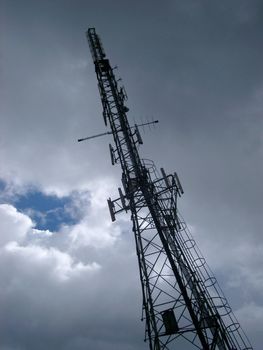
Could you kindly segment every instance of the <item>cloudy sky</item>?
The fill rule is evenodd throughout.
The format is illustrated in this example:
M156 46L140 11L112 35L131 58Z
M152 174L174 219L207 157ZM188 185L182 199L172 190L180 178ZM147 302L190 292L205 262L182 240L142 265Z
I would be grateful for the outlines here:
M262 61L263 5L261 0L209 0L123 1L57 0L0 0L0 86L1 90L0 169L0 350L60 350L109 349L144 350L149 347L143 342L144 326L141 322L141 295L135 249L128 215L111 224L105 199L117 196L117 188L120 184L120 168L111 166L108 150L109 136L78 145L77 138L106 131L101 114L101 108L94 69L85 35L87 28L96 27L113 66L118 65L117 75L121 77L128 93L129 116L131 123L159 119L160 123L154 130L145 129L141 156L154 160L157 167L164 167L167 173L177 170L186 193L180 203L181 212L190 226L200 248L216 276L242 326L256 349L260 349L263 342L263 240L262 236L263 76Z

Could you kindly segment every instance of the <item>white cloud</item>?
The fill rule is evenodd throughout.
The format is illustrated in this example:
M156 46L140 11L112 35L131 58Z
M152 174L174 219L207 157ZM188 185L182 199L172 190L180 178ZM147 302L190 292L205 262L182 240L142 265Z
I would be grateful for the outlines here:
M16 241L20 242L25 238L28 232L32 229L34 225L31 219L27 216L17 211L16 208L11 205L7 204L0 204L0 224L1 222L0 231L0 247L11 241Z
M120 222L113 224L110 217L106 199L112 191L114 181L111 179L104 178L92 182L90 187L92 191L80 194L80 198L82 205L78 207L82 214L82 220L75 225L62 228L62 231L69 236L72 245L75 249L79 247L88 246L96 248L105 248L114 244L121 233Z
M87 217L79 223L70 228L68 232L69 236L71 239L72 243L75 247L88 246L98 248L103 247L112 246L120 234L120 230L118 226L113 226L109 219L98 217Z
M2 204L0 207L0 215L1 247L1 257L16 259L15 260L20 267L25 266L29 269L31 268L38 272L39 269L49 271L49 274L60 280L66 280L79 274L98 269L99 265L95 262L85 266L81 261L76 263L73 259L67 252L63 252L56 248L47 248L40 244L54 235L48 230L44 231L34 229L34 225L30 218L24 214L18 212L14 206L6 204ZM28 238L28 237L35 237L39 245L32 244Z
M89 272L97 270L100 266L96 263L86 264L85 266L82 262L75 263L70 255L64 252L59 251L58 249L52 248L47 249L40 246L32 245L24 246L20 246L14 242L10 242L4 249L4 255L11 259L15 259L16 263L20 266L20 272L23 267L32 273L33 271L37 274L42 271L42 278L43 276L43 272L53 278L57 281L65 281L75 277L83 273Z
M129 335L132 329L133 335L137 325L139 330L141 325L138 321L141 301L135 254L129 238L127 243L122 239L117 241L112 235L109 222L103 225L100 221L101 214L105 215L105 206L99 202L96 193L91 196L94 200L91 206L93 212L84 219L85 225L80 233L84 236L77 240L90 263L83 262L78 254L77 247L74 251L74 258L71 254L71 231L66 238L67 244L63 245L63 240L58 240L62 232L55 233L35 229L30 219L24 214L19 213L12 205L1 205L2 216L9 219L0 222L0 231L4 222L5 231L10 233L10 239L3 241L3 245L0 249L0 303L2 307L0 318L1 349L30 349L37 337L39 349L49 348L63 349L70 348L70 344L79 344L81 339L92 347L98 346L96 339L100 336L102 345L109 344L110 348L115 349L114 343L116 338L111 336L121 329L121 334L126 334L125 341L132 350L133 338ZM90 247L96 247L100 264L90 256ZM111 244L111 250L106 254L104 249L100 250ZM57 236L56 247L51 245L55 236ZM90 244L85 245L85 231ZM75 234L79 225L71 227ZM143 334L138 334L138 340L142 338ZM132 304L127 305L127 297ZM119 233L119 228L114 230ZM136 288L133 287L136 280Z

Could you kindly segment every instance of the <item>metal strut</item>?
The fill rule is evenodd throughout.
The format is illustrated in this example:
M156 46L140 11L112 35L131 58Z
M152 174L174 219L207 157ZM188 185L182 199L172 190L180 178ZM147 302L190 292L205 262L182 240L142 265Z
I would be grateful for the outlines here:
M127 116L129 109L126 105L127 97L124 87L120 87L105 53L100 40L94 28L89 28L86 34L95 66L99 90L103 108L103 116L105 125L109 125L111 131L104 133L113 135L115 147L110 145L110 149L112 164L120 163L122 171L122 180L123 190L119 189L119 198L113 200L108 199L109 209L113 222L117 213L130 210L132 219L143 299L143 316L146 326L146 339L149 343L150 350L175 349L175 344L189 343L194 348L206 350L247 350L253 348L242 330L216 281L199 250L184 221L179 214L177 207L177 198L183 194L183 189L177 174L167 175L162 168L160 177L152 161L140 159L138 146L143 143L137 127L130 127Z

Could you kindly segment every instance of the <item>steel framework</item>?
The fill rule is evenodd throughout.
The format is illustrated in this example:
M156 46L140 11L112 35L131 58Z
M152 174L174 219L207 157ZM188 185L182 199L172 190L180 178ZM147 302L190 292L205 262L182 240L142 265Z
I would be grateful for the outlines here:
M113 70L106 56L100 40L94 28L90 28L86 33L95 67L103 110L104 124L109 125L115 146L109 145L112 164L120 163L122 171L122 183L123 189L119 188L119 198L114 200L108 199L109 209L113 222L117 213L124 211L130 211L137 252L143 300L143 319L145 319L145 338L148 342L150 350L175 349L177 345L185 341L192 348L207 350L249 350L253 349L235 317L215 278L206 263L177 208L177 200L183 193L183 189L176 173L167 175L163 169L158 173L152 161L140 159L138 147L142 142L138 126L130 127L127 116L128 109L126 105L127 96L124 88L119 86Z

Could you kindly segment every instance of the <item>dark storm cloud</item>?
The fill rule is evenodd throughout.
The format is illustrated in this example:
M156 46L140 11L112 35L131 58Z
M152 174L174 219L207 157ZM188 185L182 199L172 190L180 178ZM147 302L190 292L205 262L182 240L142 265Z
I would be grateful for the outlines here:
M129 117L131 121L154 117L161 121L157 129L144 135L145 145L141 152L169 171L178 171L185 190L185 196L181 204L184 215L193 227L209 261L218 271L218 275L232 300L235 309L239 309L248 330L259 349L263 338L254 324L253 313L262 321L262 297L259 292L262 285L262 184L262 96L263 92L262 69L263 55L262 36L263 6L261 1L167 1L161 4L157 1L71 1L67 0L41 1L10 1L1 1L1 66L3 103L1 109L1 176L8 182L16 180L19 185L36 184L43 191L67 194L88 187L94 178L108 174L119 178L119 170L111 169L107 151L107 139L84 145L76 145L76 139L104 129L94 70L84 32L89 27L95 27L101 36L106 51L113 65L117 64L128 94ZM79 282L80 291L72 286L64 290L45 280L41 288L47 291L45 303L41 306L31 284L30 269L24 271L28 287L28 291L13 288L6 311L5 326L1 327L5 346L15 349L78 349L91 348L99 350L105 347L135 349L148 347L139 341L143 338L138 309L134 311L127 299L139 304L139 286L129 285L128 275L136 276L135 261L127 267L120 250L113 246L110 254L116 254L116 260L108 261L106 251L97 252L85 246L70 254L83 261L96 259L103 267L109 265L107 271L98 282L100 308L89 293L96 293L96 287L91 288L88 280ZM123 279L119 289L116 274L117 254L124 267L117 272ZM31 304L32 308L28 323L24 321ZM9 275L15 278L16 272L11 265ZM53 308L57 311L57 318L52 324ZM120 307L117 298L124 298Z

